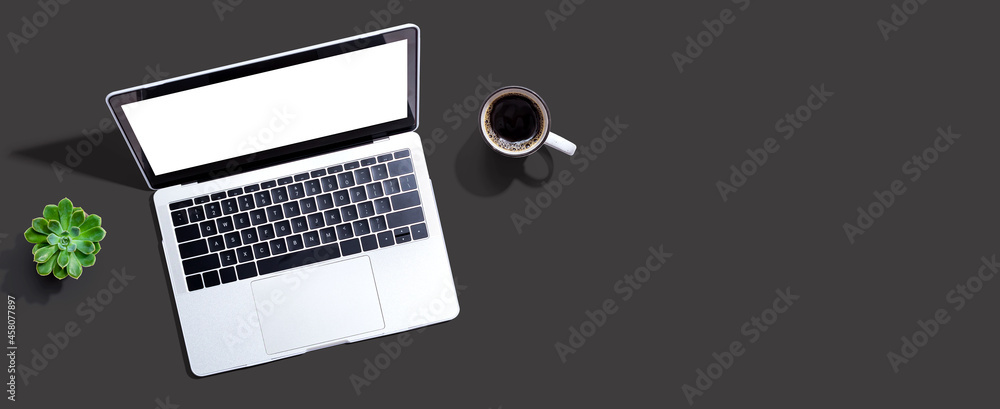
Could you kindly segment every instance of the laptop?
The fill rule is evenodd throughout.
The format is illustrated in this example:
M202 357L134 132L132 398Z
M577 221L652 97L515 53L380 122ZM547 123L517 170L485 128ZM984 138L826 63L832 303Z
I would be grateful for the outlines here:
M331 346L383 336L453 319L460 311L434 193L417 129L418 123L420 33L416 25L404 25L109 93L106 100L149 187L154 190L153 201L165 261L191 373L203 376L260 364Z

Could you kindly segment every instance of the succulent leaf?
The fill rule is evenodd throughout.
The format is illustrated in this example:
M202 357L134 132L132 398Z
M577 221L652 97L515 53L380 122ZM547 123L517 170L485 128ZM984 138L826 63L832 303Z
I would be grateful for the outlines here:
M31 243L41 243L46 242L47 236L44 234L39 233L32 228L28 228L24 233L24 236L27 241Z
M81 232L80 228L76 226L74 226L70 228L68 232L70 237L74 238L79 236Z
M38 263L44 263L54 254L57 249L55 246L48 246L38 250L38 251L34 253L34 261Z
M59 236L53 233L50 233L46 238L46 242L51 245L56 245L59 241Z
M71 216L69 223L70 227L76 226L80 226L84 222L86 217L85 213L81 210L74 210ZM75 208L78 209L80 208Z
M70 219L72 215L73 209L73 203L67 198L65 198L60 201L58 205L59 211L59 221L61 225L68 228Z
M54 205L46 205L43 211L43 217L48 220L53 220L58 221L59 219L58 206Z
M66 269L69 276L75 279L78 279L82 273L82 265L80 261L76 256L76 252L71 252L69 256L69 262Z
M90 254L94 253L95 248L95 244L91 241L79 240L75 240L72 242L75 247L75 251L78 251L84 254Z
M77 244L75 243L71 243L65 247L68 252L75 253L77 249Z
M57 260L57 264L61 267L65 268L68 264L69 260L69 256L70 252L62 250L61 249L58 253Z
M43 234L48 234L52 232L48 228L48 220L41 218L36 218L32 220L32 228L37 232Z
M101 227L102 220L100 216L92 214L89 215L87 215L86 219L79 227L81 231L86 231L91 229L95 227Z
M95 255L99 253L101 249L101 247L100 243L96 242L94 242L95 246L95 249L93 253L90 253L94 255Z
M89 267L94 265L96 261L96 256L93 254L86 254L82 253L78 250L75 254L80 261L83 267Z
M106 231L101 227L96 227L89 230L84 231L75 239L80 240L96 242L100 241L104 239L106 235Z
M53 267L53 268L52 272L55 277L61 280L67 277L67 273L65 269L56 263Z
M42 263L36 264L36 270L38 274L43 276L48 275L52 272L53 268L57 265L55 257L50 257L46 262Z
M49 230L53 233L59 235L61 235L64 231L61 223L57 221L49 221L48 226Z
M48 245L47 243L43 245L42 243L37 243L32 247L32 251L31 249L33 255L41 248Z

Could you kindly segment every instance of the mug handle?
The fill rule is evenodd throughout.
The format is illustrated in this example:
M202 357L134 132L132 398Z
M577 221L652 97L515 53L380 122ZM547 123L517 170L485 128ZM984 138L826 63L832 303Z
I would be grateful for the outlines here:
M577 147L574 143L560 136L553 132L549 132L548 136L544 144L554 149L571 156L575 154Z

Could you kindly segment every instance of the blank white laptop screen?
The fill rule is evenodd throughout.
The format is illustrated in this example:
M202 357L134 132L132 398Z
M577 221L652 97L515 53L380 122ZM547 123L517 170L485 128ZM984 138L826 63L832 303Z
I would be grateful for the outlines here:
M407 42L403 40L154 98L121 105L153 172L159 175L378 124L407 118Z

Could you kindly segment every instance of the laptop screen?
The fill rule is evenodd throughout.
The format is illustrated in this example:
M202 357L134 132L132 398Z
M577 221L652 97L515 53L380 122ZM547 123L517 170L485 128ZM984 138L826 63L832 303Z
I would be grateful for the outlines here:
M416 129L416 29L404 28L346 43L330 43L195 74L145 87L126 90L109 95L108 102L150 186L154 189L193 180L203 180L254 169L370 140L375 136Z

